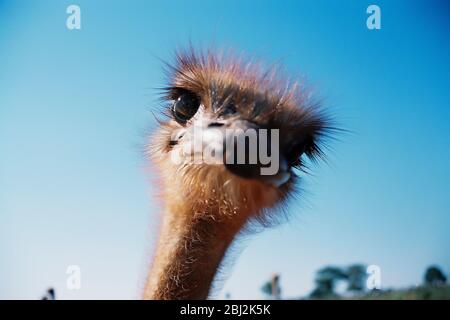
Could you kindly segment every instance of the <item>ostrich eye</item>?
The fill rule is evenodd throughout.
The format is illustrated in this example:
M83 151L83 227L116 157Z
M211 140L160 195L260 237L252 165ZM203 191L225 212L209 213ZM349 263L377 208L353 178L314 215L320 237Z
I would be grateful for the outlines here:
M301 145L298 145L291 147L287 153L287 159L290 164L293 165L297 164L299 162L300 158L304 152L304 147Z
M186 123L190 119L195 115L200 105L200 102L198 98L194 93L188 92L184 92L178 97L174 103L172 108L172 112L176 121L182 124Z
M288 161L291 165L295 165L299 163L300 163L300 159L303 154L307 154L307 155L312 152L314 143L313 142L312 138L308 137L307 136L304 140L298 143L293 145L289 148L287 153L286 156Z

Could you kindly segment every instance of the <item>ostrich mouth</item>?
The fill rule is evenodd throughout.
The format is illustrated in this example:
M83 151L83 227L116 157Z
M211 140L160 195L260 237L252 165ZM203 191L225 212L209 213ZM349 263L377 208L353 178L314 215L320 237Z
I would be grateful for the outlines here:
M275 174L267 175L261 174L261 169L264 167L259 164L238 164L234 163L230 164L226 163L224 165L227 170L233 174L241 178L245 179L249 179L258 180L262 182L266 183L274 187L280 187L289 181L291 177L291 172L289 166L285 165L285 161L283 161Z
M224 147L224 165L227 170L240 178L258 180L271 185L275 187L279 187L289 181L291 174L291 169L284 157L279 151L278 143L270 143L274 141L265 141L258 136L257 145L252 147L252 139L246 139L241 145L234 139L227 138L228 143ZM266 148L262 147L263 144Z
M240 178L257 180L268 184L274 187L279 187L289 181L291 177L291 169L280 150L279 145L279 133L274 129L269 133L267 129L262 129L256 126L251 126L246 123L244 131L242 124L237 128L218 127L217 125L202 128L187 128L177 133L177 138L176 142L178 153L181 153L181 158L184 163L208 165L214 166L219 165L224 166L227 171Z

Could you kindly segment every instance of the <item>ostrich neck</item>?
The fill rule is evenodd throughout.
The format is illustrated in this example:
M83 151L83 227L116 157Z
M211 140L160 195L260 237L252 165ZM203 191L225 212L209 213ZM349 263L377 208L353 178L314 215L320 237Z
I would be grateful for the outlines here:
M163 215L161 228L155 256L148 276L143 299L206 299L216 272L231 242L245 221L237 221L233 219L220 220L216 218L222 216L219 208L209 208L202 212L187 212L186 203L178 203L167 207Z

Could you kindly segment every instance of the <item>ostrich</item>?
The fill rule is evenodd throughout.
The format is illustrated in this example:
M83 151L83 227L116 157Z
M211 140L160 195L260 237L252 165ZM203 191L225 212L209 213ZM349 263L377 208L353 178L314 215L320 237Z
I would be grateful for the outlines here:
M294 194L299 181L298 173L304 166L304 156L314 159L323 155L321 146L330 129L329 120L318 105L309 101L306 93L296 84L290 85L275 68L263 68L260 63L250 62L233 55L204 52L189 49L177 53L175 65L168 65L169 85L163 89L163 100L167 103L165 119L158 119L158 127L149 140L147 150L151 160L158 172L158 187L164 208L161 218L161 225L155 253L147 278L143 295L145 299L207 299L212 281L227 251L234 239L254 221L266 224L281 215L287 198ZM259 154L263 148L279 163L277 169L269 174L262 174L264 168L268 167ZM239 161L238 138L243 138L244 161ZM257 146L256 160L250 161L253 154L251 143ZM255 131L257 138L251 142L249 131ZM267 140L262 139L263 128L266 133ZM198 154L204 161L195 161ZM202 148L192 147L197 142ZM278 133L278 140L272 139ZM215 161L206 161L210 157Z

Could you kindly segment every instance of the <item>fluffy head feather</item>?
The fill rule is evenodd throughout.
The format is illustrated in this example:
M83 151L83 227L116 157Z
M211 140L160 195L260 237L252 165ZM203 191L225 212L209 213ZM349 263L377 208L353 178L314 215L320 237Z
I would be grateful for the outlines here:
M277 68L263 68L260 63L250 62L229 53L216 54L211 52L199 53L191 49L177 54L175 65L168 65L169 83L163 90L163 97L169 104L167 113L168 118L161 121L149 144L149 153L159 169L163 184L162 189L163 196L168 206L181 206L184 208L170 208L181 214L203 215L210 214L216 219L245 221L250 217L261 217L264 210L280 203L292 192L298 180L294 168L302 168L302 156L311 157L322 156L320 145L330 128L326 117L318 105L310 101L305 90L296 83L291 84L281 76ZM189 161L191 154L181 163L174 163L170 156L182 147L179 138L189 129L206 118L210 124L218 122L232 128L234 123L241 122L250 123L259 128L278 129L280 138L279 150L288 161L289 179L279 187L259 178L245 178L232 172L224 165L213 165ZM195 115L184 123L179 123L170 111L174 102L182 95L188 93L196 97L201 105Z

